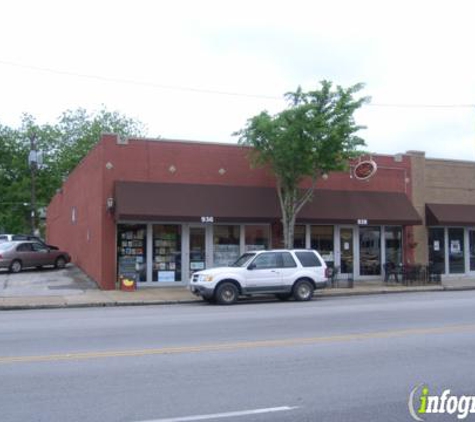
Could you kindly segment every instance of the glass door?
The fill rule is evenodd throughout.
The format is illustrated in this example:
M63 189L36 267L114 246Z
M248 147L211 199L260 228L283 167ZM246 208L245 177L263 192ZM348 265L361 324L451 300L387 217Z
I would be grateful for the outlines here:
M354 243L353 228L349 227L340 227L340 234L339 238L340 242L340 273L353 276L354 274L354 249L353 245Z
M117 267L118 282L122 279L132 279L136 281L138 286L147 284L147 270L146 261L147 253L146 249L147 245L147 226L144 224L118 224L117 229Z
M464 244L464 228L449 228L448 231L449 260L449 274L459 274L465 272Z
M381 275L381 228L378 226L359 226L359 242L360 264L360 275L365 276L377 276Z
M190 227L189 246L189 270L190 276L197 271L204 270L206 267L206 231L205 227Z
M470 272L475 272L475 229L470 229L469 232L469 247L470 255L469 260Z

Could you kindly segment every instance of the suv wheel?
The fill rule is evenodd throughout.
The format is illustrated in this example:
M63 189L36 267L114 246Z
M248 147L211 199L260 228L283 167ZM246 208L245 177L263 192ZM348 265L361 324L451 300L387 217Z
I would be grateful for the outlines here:
M237 301L239 293L237 287L233 283L229 282L224 282L218 286L215 296L217 303L223 305L229 305L233 304Z
M306 301L311 300L314 290L312 283L306 280L300 280L295 283L293 290L293 296L295 300L300 301Z
M22 265L21 261L17 260L14 260L10 265L10 271L13 273L19 273L22 269Z

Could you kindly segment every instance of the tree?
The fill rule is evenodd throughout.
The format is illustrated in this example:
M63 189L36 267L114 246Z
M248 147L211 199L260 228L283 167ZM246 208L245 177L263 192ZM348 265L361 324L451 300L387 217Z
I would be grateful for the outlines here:
M0 232L16 233L29 231L31 210L31 173L28 164L28 156L30 152L30 137L35 136L37 149L42 152L43 163L36 173L36 201L38 207L46 207L57 190L75 167L81 161L100 139L100 135L105 132L116 133L122 136L144 136L146 131L142 123L116 112L110 112L104 108L92 115L82 108L75 110L69 110L63 113L55 124L38 124L33 116L24 113L19 129L0 125Z
M24 226L28 218L28 205L30 201L28 179L26 179L28 168L27 160L28 154L22 143L16 142L19 136L17 130L4 126L0 126L0 232L10 230L20 231Z
M55 176L61 179L56 181L56 185L60 186L62 182L87 154L100 139L102 133L115 133L123 137L132 136L140 137L145 135L146 131L144 125L139 121L130 118L116 111L111 112L103 108L96 113L92 114L88 113L85 109L81 108L75 110L69 110L63 113L60 117L56 128L60 134L60 137L56 139L55 152L58 157L55 161L56 165L55 172Z
M251 158L253 164L259 166L268 166L275 175L277 192L281 208L284 239L284 247L293 248L295 220L302 207L312 198L319 177L332 171L339 171L346 168L350 159L360 154L358 148L365 145L364 140L355 134L365 127L355 124L354 112L370 99L366 97L356 98L355 95L364 87L361 83L345 89L338 85L334 90L330 81L322 81L319 89L305 92L299 87L296 92L284 94L289 103L286 109L274 115L264 111L248 120L246 126L233 135L239 136L239 144L252 147ZM302 188L303 183L309 181L306 188Z

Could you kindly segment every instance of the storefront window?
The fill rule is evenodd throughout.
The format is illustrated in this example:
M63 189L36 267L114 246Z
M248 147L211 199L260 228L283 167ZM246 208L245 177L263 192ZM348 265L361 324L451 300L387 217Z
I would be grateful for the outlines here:
M469 235L470 255L470 271L475 271L475 230L469 230Z
M366 227L360 227L360 275L381 275L381 232L380 227L373 227L370 226Z
M449 272L456 274L465 272L464 249L464 228L448 228L449 244Z
M294 248L298 248L302 249L306 248L306 226L304 225L296 225L294 229Z
M340 230L340 262L341 266L340 269L340 273L344 274L353 275L354 273L354 263L353 232L353 228L347 227L341 227Z
M152 282L174 282L181 281L182 277L181 254L181 225L153 225L153 273Z
M334 230L333 226L311 226L311 248L317 250L328 265L333 266L334 264Z
M191 275L197 271L204 270L207 264L206 255L206 228L203 226L199 227L190 227L190 231L189 242L190 246L189 265L189 274Z
M268 249L270 242L270 233L269 226L265 225L245 225L245 247L246 251L255 250L263 250Z
M441 273L445 273L445 243L444 228L429 228L429 264L432 270Z
M403 252L402 243L402 227L385 227L385 262L388 264L401 265L403 261L402 256L402 250Z
M118 224L118 274L119 278L123 277L130 278L134 278L138 282L146 282L147 278L146 271L146 225Z
M213 228L213 267L228 266L236 261L240 254L240 225L215 225Z

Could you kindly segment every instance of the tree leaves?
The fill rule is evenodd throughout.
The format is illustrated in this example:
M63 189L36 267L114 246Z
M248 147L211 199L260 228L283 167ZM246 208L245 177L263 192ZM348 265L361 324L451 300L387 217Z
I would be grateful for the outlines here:
M39 208L47 206L56 191L74 168L100 139L102 133L117 133L122 136L144 136L146 130L141 122L127 117L115 111L111 112L103 108L95 113L89 113L84 109L80 108L76 110L67 110L60 116L55 124L38 124L33 116L24 113L19 129L0 125L0 232L18 233L30 231L29 226L31 207L31 175L28 163L28 155L30 151L30 137L35 136L37 149L43 152L43 165L38 169L36 180L37 204Z
M296 91L284 94L288 104L287 108L272 116L265 111L249 119L245 127L234 134L239 137L239 144L252 147L251 158L254 165L270 167L275 174L283 218L285 243L287 247L292 247L293 239L289 239L289 224L294 224L296 216L305 203L311 198L316 181L321 174L345 169L349 160L359 154L359 148L365 145L364 140L356 134L365 127L355 124L354 112L370 99L366 97L354 98L363 87L360 83L345 89L338 85L334 90L331 81L322 81L319 88L305 93L300 87ZM308 177L311 181L312 188L302 192L299 188L302 182Z

